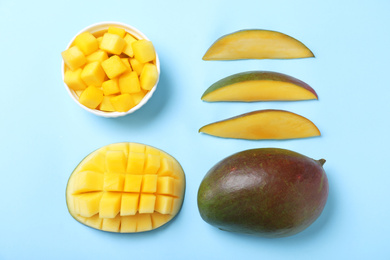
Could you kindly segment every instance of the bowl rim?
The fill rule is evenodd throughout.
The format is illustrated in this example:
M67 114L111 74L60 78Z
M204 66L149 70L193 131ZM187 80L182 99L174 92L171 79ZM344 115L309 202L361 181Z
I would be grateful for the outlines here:
M152 88L143 98L138 104L129 110L125 112L108 112L95 109L91 109L83 105L79 102L78 97L75 92L75 91L69 88L64 81L65 69L65 64L62 58L61 67L62 81L64 85L67 92L74 101L81 107L85 110L95 115L108 118L114 118L124 116L132 113L136 111L146 104L155 92L160 76L160 63L158 55L156 50L156 55L155 64L157 68L158 74L158 78L156 84ZM121 22L111 21L103 21L88 26L79 31L69 42L66 48L69 49L72 44L77 36L82 33L88 31L94 33L103 30L107 30L111 26L117 26L124 29L133 36L134 36L138 39L142 39L149 40L149 38L136 28L130 25Z

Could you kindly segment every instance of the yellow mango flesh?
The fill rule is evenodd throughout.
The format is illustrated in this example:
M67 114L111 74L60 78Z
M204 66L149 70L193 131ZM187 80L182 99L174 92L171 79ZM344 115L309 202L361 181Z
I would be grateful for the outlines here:
M202 100L211 102L214 101L243 101L247 102L256 101L266 101L281 100L285 101L317 99L317 96L310 91L295 84L287 82L268 80L256 80L252 81L248 81L236 83L213 91L202 97Z
M290 139L312 137L320 135L320 132L313 122L304 117L287 111L279 110L262 110L249 113L225 120L210 124L203 127L198 131L211 135L225 138L248 139L255 140L266 139Z
M185 186L185 178L183 170L178 162L170 155L156 148L136 143L116 143L101 148L88 155L76 168L70 177L66 191L67 206L70 213L76 220L88 226L98 229L111 232L141 232L150 230L160 227L172 219L180 211L183 201Z
M314 57L313 53L301 42L285 34L279 32L266 30L244 30L236 32L224 36L220 38L208 49L203 58L203 60L226 60L249 59L288 59L299 58Z

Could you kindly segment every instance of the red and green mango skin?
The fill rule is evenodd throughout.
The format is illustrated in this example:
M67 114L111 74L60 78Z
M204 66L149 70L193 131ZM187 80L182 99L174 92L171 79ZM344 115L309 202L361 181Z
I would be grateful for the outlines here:
M198 206L201 217L208 223L222 230L234 232L245 233L272 238L290 236L301 232L313 223L320 215L326 203L328 195L328 182L326 174L322 166L325 160L317 161L295 152L277 148L263 148L243 151L235 154L224 159L211 168L200 185L198 193Z

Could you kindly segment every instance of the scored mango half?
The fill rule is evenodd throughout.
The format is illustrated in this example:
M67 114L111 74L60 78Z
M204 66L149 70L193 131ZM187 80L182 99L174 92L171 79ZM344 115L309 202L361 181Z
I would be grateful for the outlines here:
M178 161L170 155L161 150L144 144L123 142L107 145L93 152L83 159L70 176L66 190L66 199L69 212L77 221L93 228L105 231L127 233L141 232L155 229L167 223L177 215L181 208L184 199L185 183L184 171Z

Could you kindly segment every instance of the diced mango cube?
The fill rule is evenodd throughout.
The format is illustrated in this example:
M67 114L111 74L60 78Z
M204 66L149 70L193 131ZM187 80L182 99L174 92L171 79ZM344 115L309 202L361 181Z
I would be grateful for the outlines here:
M77 35L73 43L76 46L85 54L83 55L88 55L94 52L98 49L98 43L95 37L92 33L88 32L84 32L78 35Z
M94 85L92 86L100 87L102 84L105 78L105 74L101 64L97 61L94 62L88 63L83 69L83 70L80 76L81 76L82 80L89 86Z
M103 92L105 96L112 95L120 93L120 91L118 83L118 79L116 78L109 80L103 82L102 85Z
M136 143L131 143L129 147L129 152L141 153L145 153L146 147L144 144Z
M122 173L126 172L127 160L124 151L116 150L110 150L106 152L106 169L110 172L117 172Z
M155 86L158 81L158 71L156 65L149 63L148 63L144 65L144 66L140 76L140 84L143 90L150 90Z
M160 151L157 149L153 147L149 146L148 145L145 149L145 153L147 154L160 155Z
M120 76L118 81L120 90L122 94L127 93L131 94L134 93L140 92L141 90L139 79L136 72L132 71L124 73Z
M93 86L90 86L84 90L80 96L79 101L81 104L89 108L94 109L102 102L103 98L103 91Z
M120 215L123 216L134 215L136 214L138 210L139 194L135 193L126 193L122 194L121 206Z
M142 63L144 63L152 61L156 59L156 55L154 47L151 41L145 40L146 39L142 39L132 43L132 46L135 58Z
M143 177L142 187L141 191L147 193L153 193L157 191L157 175L144 174Z
M173 174L173 162L167 158L162 158L160 166L160 168L157 174L161 176L172 176Z
M142 175L126 174L125 177L124 192L132 192L139 193L141 190L142 178L143 180Z
M168 222L171 216L170 215L162 214L161 214L157 212L153 212L155 213L151 214L152 221L152 225L154 229L159 227L163 225Z
M86 62L86 58L82 51L76 46L73 46L66 50L61 53L65 64L72 70L75 70L79 68L85 64Z
M164 177L159 177L157 183L157 193L159 194L163 194L172 195L174 192L174 178L167 176L162 176Z
M122 62L120 57L116 55L114 55L102 62L102 66L104 71L108 77L108 78L112 79L120 75L126 71L128 70L128 69L124 63Z
M64 75L64 81L68 87L76 91L79 90L84 90L87 86L81 78L82 69L80 68L77 69L73 71L71 70L67 70Z
M184 182L180 180L176 179L175 178L173 187L173 191L172 195L178 197L180 197L183 192L184 188Z
M144 170L145 159L145 155L144 153L140 153L134 152L131 150L132 146L130 146L130 150L128 159L127 172L127 173L136 174L143 174Z
M102 218L114 218L120 212L121 200L121 195L120 193L112 192L104 192L100 201L99 210L99 217Z
M82 194L74 196L77 201L78 199L79 215L80 215L84 217L91 217L99 212L99 208L100 200L102 196L102 192L92 192L88 193Z
M132 70L129 60L129 58L121 58L121 60L123 63L127 68L127 69L131 71Z
M74 194L88 192L97 191L101 191L103 187L104 178L102 173L97 172L93 171L83 171L78 173L75 177L76 178L73 195Z
M100 151L96 151L83 161L83 162L80 166L79 171L94 171L102 173L104 173L105 169L105 159L106 151L104 151L98 150Z
M126 160L127 160L129 149L129 144L125 142L121 142L123 143L117 143L109 144L108 146L108 150L111 151L122 151L125 155Z
M141 232L151 230L152 228L152 224L151 215L149 214L138 214L137 217L137 232Z
M132 96L135 103L137 106L140 103L145 96L147 92L148 91L145 91L141 89L142 90L136 93L133 93Z
M106 191L123 191L124 187L125 175L120 173L107 173L105 174L104 175L104 181L103 190Z
M155 207L155 211L156 211L162 214L170 214L171 212L173 201L173 197L161 195L157 195L156 200Z
M132 43L138 40L136 39L132 36L133 35L127 34L126 35L124 38L124 39L126 43L125 48L124 46L123 53L124 53L130 57L133 57L134 55L133 49L132 47Z
M111 103L110 98L113 96L104 96L102 101L99 107L100 110L107 112L114 112L115 110L115 109Z
M121 222L121 218L118 213L118 215L114 218L107 218L103 219L102 226L102 230L112 232L119 232L119 230Z
M160 156L158 155L152 154L148 154L146 157L145 167L144 172L146 174L156 174L158 170L160 167Z
M103 37L104 36L99 36L101 37L97 37L97 39L99 47L100 49L100 45L102 41Z
M121 219L121 223L120 232L124 233L131 232L136 232L137 230L137 220L138 216L137 215L134 215L130 216L122 216Z
M99 49L86 57L87 61L87 63L90 63L96 61L100 62L100 63L107 59L108 59L108 57L107 52L104 51Z
M146 63L142 63L138 61L138 60L134 58L130 58L130 63L133 70L134 71L136 71L137 75L140 76L143 68L145 64Z
M99 217L99 214L97 214L89 218L87 218L86 223L87 225L97 229L101 229L102 225L103 219Z
M118 35L116 34L109 33L105 33L100 44L100 48L110 53L118 55L122 53L122 51L126 44L125 40Z
M122 112L126 112L135 106L135 103L131 95L126 93L117 96L111 97L110 100L111 103L115 109L115 111Z
M140 195L139 209L139 213L152 213L154 212L156 197L154 194L146 194L146 193Z
M126 33L125 29L116 27L115 26L111 26L109 27L107 32L113 34L115 34L121 37L121 38L125 38L124 37Z

